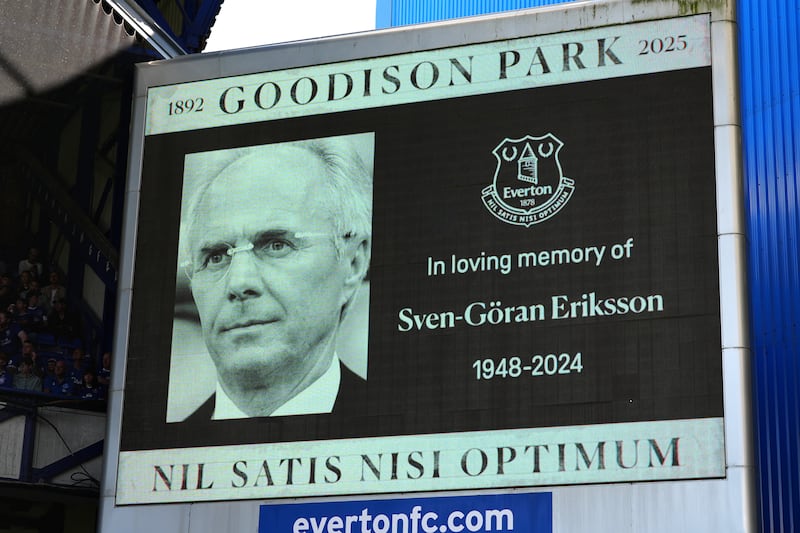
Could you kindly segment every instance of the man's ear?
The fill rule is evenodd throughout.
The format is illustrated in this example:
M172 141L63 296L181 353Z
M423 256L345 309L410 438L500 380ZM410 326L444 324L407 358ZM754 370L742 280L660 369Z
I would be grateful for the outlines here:
M371 237L366 236L353 243L347 243L344 260L346 261L347 274L344 283L342 305L345 311L354 298L358 290L365 279L368 271L371 255Z

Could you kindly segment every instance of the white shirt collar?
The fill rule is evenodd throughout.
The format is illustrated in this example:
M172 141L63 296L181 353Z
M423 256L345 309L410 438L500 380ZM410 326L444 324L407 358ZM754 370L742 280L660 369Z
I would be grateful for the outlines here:
M276 409L270 416L281 416L331 413L338 393L341 377L341 371L338 357L335 353L328 370L319 378L305 389ZM218 382L216 388L216 401L215 410L212 419L217 420L224 419L249 418L250 416L241 411L227 395Z

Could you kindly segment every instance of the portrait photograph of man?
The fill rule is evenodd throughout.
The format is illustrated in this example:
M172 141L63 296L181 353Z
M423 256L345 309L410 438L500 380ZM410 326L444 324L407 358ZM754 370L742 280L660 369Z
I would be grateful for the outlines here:
M365 387L368 313L368 272L371 254L373 133L363 133L187 154L185 160L173 334L166 422L213 420L332 413L348 402L345 397Z

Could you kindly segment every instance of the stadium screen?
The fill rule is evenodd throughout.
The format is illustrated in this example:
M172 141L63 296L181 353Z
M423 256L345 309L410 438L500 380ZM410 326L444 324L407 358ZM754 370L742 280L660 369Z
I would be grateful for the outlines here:
M709 16L699 15L222 77L209 77L148 89L117 498L117 504L383 493L719 477L725 476ZM228 60L225 54L207 59L209 65Z

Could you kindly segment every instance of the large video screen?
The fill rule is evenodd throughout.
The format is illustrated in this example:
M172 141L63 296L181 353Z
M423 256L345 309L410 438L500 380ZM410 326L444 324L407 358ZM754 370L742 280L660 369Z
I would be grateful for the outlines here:
M219 78L149 88L148 92L117 498L118 504L381 493L724 477L723 409L709 17L695 16Z

